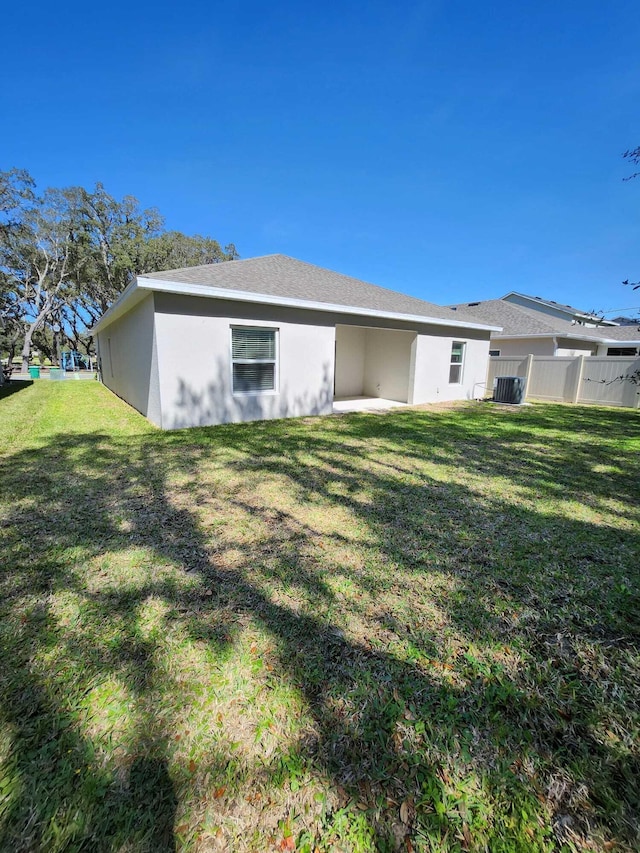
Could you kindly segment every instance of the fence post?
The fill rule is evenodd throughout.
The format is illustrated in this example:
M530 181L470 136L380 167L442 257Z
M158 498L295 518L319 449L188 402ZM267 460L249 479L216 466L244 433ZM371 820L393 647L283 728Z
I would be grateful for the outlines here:
M576 381L576 382L571 402L575 404L579 402L581 383L583 375L584 368L585 356L580 354Z
M531 352L527 357L525 368L525 393L524 399L525 401L529 394L529 387L532 370L534 356Z

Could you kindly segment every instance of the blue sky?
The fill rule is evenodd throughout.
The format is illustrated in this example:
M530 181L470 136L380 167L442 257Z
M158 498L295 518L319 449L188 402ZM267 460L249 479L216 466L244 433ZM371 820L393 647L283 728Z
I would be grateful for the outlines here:
M49 3L14 4L3 10L3 85L0 92L0 168L27 167L41 187L104 182L111 194L134 194L144 206L158 206L170 228L235 242L242 257L280 252L440 303L497 297L512 289L599 310L640 305L640 295L620 286L621 279L640 278L640 181L622 182L630 170L620 154L640 144L640 7L634 2L475 2L263 3L256 2L120 3L107 4Z

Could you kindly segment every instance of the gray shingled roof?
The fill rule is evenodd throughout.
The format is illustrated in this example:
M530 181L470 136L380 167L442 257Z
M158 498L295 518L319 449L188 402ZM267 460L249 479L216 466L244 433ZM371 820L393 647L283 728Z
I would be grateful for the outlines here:
M604 339L620 341L640 341L640 323L634 325L611 327L598 327L585 330Z
M485 323L492 325L502 326L503 332L492 333L492 338L499 338L505 336L524 336L541 335L590 338L597 340L605 340L636 341L640 340L640 333L638 326L598 327L588 327L542 314L533 308L529 309L498 299L470 303L461 303L455 306L455 314L462 320Z
M283 298L296 299L394 313L402 313L454 321L466 321L477 324L482 320L461 317L447 308L345 275L279 254L179 269L148 273L140 277L196 285L203 285L231 291L240 291Z
M571 326L570 323L544 315L534 309L525 309L500 299L480 301L476 304L462 303L452 307L456 316L463 320L486 323L492 325L502 326L502 333L494 333L495 336L508 335L552 335L557 334L557 326Z

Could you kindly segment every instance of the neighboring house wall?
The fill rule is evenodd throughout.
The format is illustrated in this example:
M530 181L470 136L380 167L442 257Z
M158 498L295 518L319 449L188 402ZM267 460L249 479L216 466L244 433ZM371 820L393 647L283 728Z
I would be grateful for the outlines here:
M557 348L552 336L547 337L510 339L502 339L494 336L491 341L491 350L499 350L501 357L516 357L531 354L537 356L571 357L582 355L593 355L606 354L606 346L603 353L599 352L599 348L597 342L582 341L556 336Z
M491 338L491 350L500 350L500 357L511 357L522 356L530 354L543 356L548 355L554 355L554 344L553 337L532 338L502 339L498 336Z
M577 325L590 328L601 326L617 326L616 322L598 317L593 319L583 318L583 315L578 311L574 311L559 305L546 304L534 298L527 298L518 294L510 294L502 298L506 302L539 312L541 314L571 322L575 322Z
M559 357L565 356L570 357L582 355L596 355L598 347L596 342L578 341L558 337L557 342L557 349L555 355Z
M129 312L112 323L97 336L97 346L101 367L101 377L104 384L157 425L161 426L161 412L156 343L154 331L154 295L150 294Z
M632 357L626 353L622 356L614 355L616 356L610 355L610 350L631 349L635 350L635 355L639 355L639 348L630 342L628 346L625 341L621 340L620 342L603 344L598 346L596 355L600 356L621 357Z
M572 321L574 314L566 309L545 304L534 299L528 299L516 294L511 294L504 297L504 301L517 305L524 308L535 310L545 315L561 319L567 321Z
M156 293L156 326L163 429L313 414L326 414L332 412L335 332L330 316L322 313L240 302ZM277 390L256 395L234 395L232 389L231 350L231 328L235 325L277 328Z

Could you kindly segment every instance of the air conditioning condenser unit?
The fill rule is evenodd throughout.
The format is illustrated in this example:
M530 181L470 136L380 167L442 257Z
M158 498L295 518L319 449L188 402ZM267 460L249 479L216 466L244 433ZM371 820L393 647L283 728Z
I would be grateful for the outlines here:
M517 376L499 376L494 378L493 401L495 402L513 404L524 404L525 396L526 378Z

